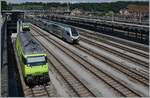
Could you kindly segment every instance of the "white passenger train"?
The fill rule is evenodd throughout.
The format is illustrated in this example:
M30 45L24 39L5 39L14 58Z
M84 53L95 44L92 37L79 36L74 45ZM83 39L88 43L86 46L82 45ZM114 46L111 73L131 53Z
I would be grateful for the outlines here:
M35 24L40 27L46 30L56 36L70 43L74 43L73 44L75 43L78 44L79 40L79 34L76 30L75 28L65 24L60 23L47 20L39 18L34 18L33 21L34 19L34 24Z

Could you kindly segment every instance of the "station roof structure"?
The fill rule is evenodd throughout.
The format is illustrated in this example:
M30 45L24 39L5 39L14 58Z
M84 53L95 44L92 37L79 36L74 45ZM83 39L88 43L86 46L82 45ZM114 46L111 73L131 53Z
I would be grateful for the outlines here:
M3 10L0 12L5 13L24 13L24 11L20 10Z

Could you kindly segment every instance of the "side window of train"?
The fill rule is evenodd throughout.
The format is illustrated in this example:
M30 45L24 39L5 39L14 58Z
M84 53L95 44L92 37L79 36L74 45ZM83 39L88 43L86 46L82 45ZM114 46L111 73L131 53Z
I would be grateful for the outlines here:
M51 28L52 32L54 28L53 24L52 23Z
M58 25L56 28L58 32L60 31L60 27Z
M60 28L61 33L64 34L64 32L63 28Z
M55 30L56 29L56 25L52 25L52 28Z

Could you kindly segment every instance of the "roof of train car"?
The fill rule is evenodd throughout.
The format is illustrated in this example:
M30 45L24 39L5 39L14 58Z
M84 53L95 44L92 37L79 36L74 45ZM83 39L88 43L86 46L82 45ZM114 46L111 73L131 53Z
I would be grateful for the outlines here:
M57 26L57 24L66 28L71 28L69 25L57 22L51 21L49 21L55 23Z
M71 27L69 25L57 22L55 22L53 21L40 18L38 18L48 24L54 24L62 27L66 29L67 30L69 30Z
M36 53L40 54L45 52L44 51L39 43L36 41L35 40L32 36L30 32L22 32L18 33L18 35L19 36L22 48L25 55L38 54Z
M72 28L68 25L62 23L51 21L49 21L49 25L50 24L52 23L56 25L63 28L68 31ZM51 22L51 23L50 23L50 22Z

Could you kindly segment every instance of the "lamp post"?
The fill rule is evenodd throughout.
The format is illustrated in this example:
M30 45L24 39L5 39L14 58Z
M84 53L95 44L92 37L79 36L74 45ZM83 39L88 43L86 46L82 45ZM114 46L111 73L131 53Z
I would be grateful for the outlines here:
M70 0L68 0L67 3L67 11L69 12L70 11L70 7L69 4Z
M114 19L114 13L115 12L111 11L112 21L113 23Z
M112 22L114 21L114 12L113 11L109 11L108 13L110 17Z

